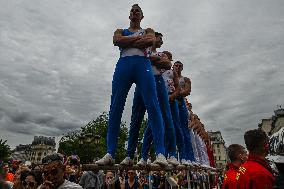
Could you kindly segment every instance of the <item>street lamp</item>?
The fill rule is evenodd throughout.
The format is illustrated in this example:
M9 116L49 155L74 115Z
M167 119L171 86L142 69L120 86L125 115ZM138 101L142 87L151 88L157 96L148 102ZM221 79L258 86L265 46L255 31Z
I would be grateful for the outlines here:
M86 143L91 143L93 140L93 134L92 133L88 133L85 135L85 139Z
M99 144L100 142L100 140L101 136L99 135L95 135L93 136L94 138L94 142L95 144Z
M89 161L90 159L90 154L91 156L90 149L92 143L93 145L93 143L97 145L98 143L99 145L101 136L99 135L98 135L91 133L86 133L84 136L82 133L80 137L79 135L79 144L81 145L86 144L87 146L88 147L84 150L87 150L87 157Z
M86 143L90 144L90 143L94 142L94 144L99 144L101 136L100 138L100 135L95 135L92 133L88 133L82 136L79 136L79 143L81 144Z
M79 143L80 145L84 144L84 136L80 136L78 137L79 139Z

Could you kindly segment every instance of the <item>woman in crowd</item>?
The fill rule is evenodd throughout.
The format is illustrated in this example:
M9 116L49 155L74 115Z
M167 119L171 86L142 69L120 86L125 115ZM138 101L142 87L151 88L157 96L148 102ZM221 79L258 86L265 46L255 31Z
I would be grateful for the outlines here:
M141 182L138 179L134 170L129 170L127 173L127 175L121 183L122 183L121 185L121 189L143 189L142 186Z

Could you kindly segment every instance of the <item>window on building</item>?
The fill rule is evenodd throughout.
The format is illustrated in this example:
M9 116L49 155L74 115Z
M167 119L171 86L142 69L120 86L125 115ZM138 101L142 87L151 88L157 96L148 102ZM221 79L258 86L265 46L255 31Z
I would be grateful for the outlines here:
M217 144L217 148L219 148L219 144Z
M41 156L43 154L40 152L38 152L38 156Z
M218 153L220 153L220 149L218 149Z
M219 160L221 160L221 156L219 156Z

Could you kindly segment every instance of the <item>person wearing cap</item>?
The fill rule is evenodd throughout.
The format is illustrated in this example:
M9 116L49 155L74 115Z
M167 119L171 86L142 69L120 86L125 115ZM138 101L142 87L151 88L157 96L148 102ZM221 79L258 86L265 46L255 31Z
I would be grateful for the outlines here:
M237 185L236 180L236 175L239 168L247 159L247 153L244 147L238 144L233 144L229 146L227 150L228 150L228 156L231 162L231 163L228 164L229 168L225 174L223 183L222 188L223 189L236 189Z
M55 154L45 156L42 160L43 168L43 184L42 184L37 188L42 189L82 189L82 187L81 186L77 184L64 179L65 167L63 160L63 156L59 153L55 153Z
M236 175L237 185L237 189L273 189L275 178L272 170L268 162L265 158L268 154L269 150L269 139L265 132L260 129L253 129L255 130L250 130L245 133L244 138L247 150L249 151L248 159L239 169Z

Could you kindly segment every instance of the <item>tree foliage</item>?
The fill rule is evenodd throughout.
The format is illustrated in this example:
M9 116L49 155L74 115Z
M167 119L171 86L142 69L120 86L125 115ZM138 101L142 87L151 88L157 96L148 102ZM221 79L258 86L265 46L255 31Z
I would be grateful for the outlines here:
M7 143L6 144L7 140L3 141L5 140L0 139L0 160L4 161L8 160L9 156L10 158L11 151L10 147Z
M108 114L104 112L98 117L94 120L90 121L87 125L83 126L80 130L78 130L68 133L61 138L59 143L59 147L58 151L66 155L72 155L77 154L80 158L82 163L86 163L90 162L94 159L97 159L101 157L106 154L106 139L108 123ZM123 121L120 126L120 129L118 141L116 157L115 156L116 162L122 161L125 155L125 142L127 139L128 131L125 123ZM83 144L80 144L80 137L85 135L90 134L102 136L101 137L97 145L94 141L90 142L83 142Z

